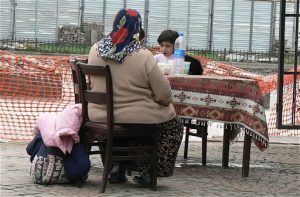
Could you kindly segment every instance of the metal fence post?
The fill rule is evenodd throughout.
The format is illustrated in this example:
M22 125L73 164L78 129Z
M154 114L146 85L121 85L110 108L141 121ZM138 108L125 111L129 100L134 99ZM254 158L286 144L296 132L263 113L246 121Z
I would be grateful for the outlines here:
M35 38L35 48L36 52L38 50L37 47L38 49L37 44L37 38Z
M16 40L16 8L17 4L16 0L12 0L11 2L12 8L12 17L11 32L11 40Z

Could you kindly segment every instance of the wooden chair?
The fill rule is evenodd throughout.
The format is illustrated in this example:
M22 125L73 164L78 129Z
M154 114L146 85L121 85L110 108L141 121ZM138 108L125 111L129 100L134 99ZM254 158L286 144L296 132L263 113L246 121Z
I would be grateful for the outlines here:
M129 130L114 123L114 118L113 87L112 78L109 66L90 65L77 61L76 64L76 71L78 80L79 92L79 100L82 104L82 110L83 122L80 134L82 143L87 147L88 151L92 145L99 145L99 151L89 151L89 154L104 154L105 157L104 162L104 171L103 173L100 192L104 193L106 188L108 177L112 167L112 161L124 161L147 160L151 161L151 188L156 191L157 179L157 167L158 131L156 125L148 126L149 129L141 130ZM88 119L88 102L93 103L106 105L107 109L107 122L103 123L93 122ZM106 81L106 92L99 92L91 91L88 82L89 76L95 76L104 77ZM116 139L124 138L123 143L130 137L144 137L148 139L152 139L151 145L130 146L130 144L124 143L121 145L114 143ZM103 142L103 137L106 137L106 144L105 148L101 150L99 143Z
M185 144L184 151L184 159L186 159L188 155L188 151L189 135L199 137L203 138L202 139L202 165L206 165L207 140L207 136L208 132L207 124L201 125L200 125L192 123L190 119L189 121L184 123L184 125L186 128ZM229 125L224 124L224 129L223 141L222 160L222 167L228 167L229 159L229 152L230 140L233 134L233 128ZM243 158L243 176L247 177L248 175L249 167L244 167L245 166L247 166L247 160L249 164L250 156L250 154L249 149L250 145L245 143L246 144L244 147L246 154L244 154ZM190 132L190 129L197 129L196 133L194 133ZM247 140L248 143L249 139L245 137L245 141Z
M186 128L185 138L184 155L184 159L186 159L188 155L188 148L189 138L190 134L192 136L201 137L202 139L202 165L206 165L206 161L207 145L207 124L203 125L200 125L192 123L192 120L188 120L188 122L184 123L184 125ZM197 130L196 133L190 132L190 129L195 129Z
M70 60L70 64L72 73L73 84L75 100L75 103L80 103L79 96L79 88L77 75L76 68L76 64L77 62L88 63L88 59L86 58L81 58L83 59L77 58Z

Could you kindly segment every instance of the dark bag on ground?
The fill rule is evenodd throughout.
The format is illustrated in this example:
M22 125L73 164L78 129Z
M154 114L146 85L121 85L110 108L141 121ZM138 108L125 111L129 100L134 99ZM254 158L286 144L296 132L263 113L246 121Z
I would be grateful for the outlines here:
M63 159L63 162L66 176L71 182L75 182L80 181L86 177L90 169L91 165L88 154L87 153L82 143L77 143L75 144L74 144L72 149L71 154L66 155Z
M30 154L31 167L30 174L32 178L34 183L41 184L69 183L77 182L81 181L86 178L88 173L90 169L90 162L89 157L82 144L78 143L73 145L71 153L72 154L64 155L60 149L56 147L47 147L44 143L40 134L38 134L27 146L26 150L29 156Z

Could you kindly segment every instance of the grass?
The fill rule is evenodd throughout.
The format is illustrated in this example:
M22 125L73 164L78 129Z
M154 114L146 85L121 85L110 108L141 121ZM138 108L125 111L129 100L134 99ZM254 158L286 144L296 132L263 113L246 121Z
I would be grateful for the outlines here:
M86 44L76 44L58 43L47 43L45 44L39 44L35 46L29 46L24 50L29 51L33 51L43 53L57 53L74 54L88 54L90 50L91 46L90 46Z

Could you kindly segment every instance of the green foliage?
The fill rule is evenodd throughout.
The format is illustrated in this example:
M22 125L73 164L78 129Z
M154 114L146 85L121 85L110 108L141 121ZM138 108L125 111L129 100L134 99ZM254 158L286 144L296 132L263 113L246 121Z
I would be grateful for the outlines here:
M39 44L36 50L37 52L50 53L59 53L76 54L88 54L91 47L85 44L76 44L56 43L54 44Z

